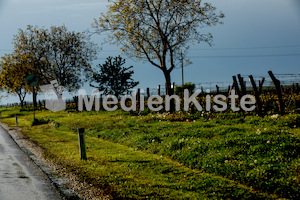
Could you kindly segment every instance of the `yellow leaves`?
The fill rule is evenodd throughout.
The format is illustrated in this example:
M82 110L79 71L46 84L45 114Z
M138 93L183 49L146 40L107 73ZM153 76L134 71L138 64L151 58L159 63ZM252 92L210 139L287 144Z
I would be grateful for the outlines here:
M6 89L8 93L9 92L13 92L14 93L20 90L20 88L26 86L25 81L26 75L32 71L33 66L23 60L29 57L25 54L17 55L9 54L2 58L1 65L0 63L1 73L0 79L1 85L1 87Z

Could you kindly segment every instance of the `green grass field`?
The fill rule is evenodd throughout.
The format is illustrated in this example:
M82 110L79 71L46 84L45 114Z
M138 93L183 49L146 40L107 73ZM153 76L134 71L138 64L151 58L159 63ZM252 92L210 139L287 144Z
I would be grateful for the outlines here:
M32 113L15 108L2 108L2 121L12 126L15 124L15 114L19 115L19 125L24 133L33 141L45 149L45 156L77 174L79 178L97 186L105 188L107 192L117 198L132 199L268 199L278 198L300 199L300 127L300 114L290 114L283 116L276 115L263 117L247 116L242 113L212 114L200 113L198 118L194 118L187 113L178 112L174 114L162 113L152 113L145 115L132 115L131 113L118 110L114 112L62 112L38 111L36 115L40 122L44 122L44 124L32 126ZM88 161L81 161L78 150L78 138L76 129L85 127Z

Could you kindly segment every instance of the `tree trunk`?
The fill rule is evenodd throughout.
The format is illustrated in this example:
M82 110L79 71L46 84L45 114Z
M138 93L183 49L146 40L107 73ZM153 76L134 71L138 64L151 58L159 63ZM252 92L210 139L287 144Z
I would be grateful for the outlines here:
M24 104L24 98L22 98L22 95L18 94L20 102L21 108L23 108Z
M173 95L173 89L171 87L171 80L170 71L163 71L164 73L166 84L165 82L166 88L166 95L170 95L169 96ZM174 112L175 110L175 104L174 99L170 101L170 112Z
M22 93L22 89L20 89L20 90L16 92L19 98L21 107L22 109L24 105L24 101L26 94L26 93L25 91L23 95Z
M171 95L173 94L171 86L171 79L170 72L166 70L167 71L163 71L164 73L166 84L165 82L166 88L166 95Z

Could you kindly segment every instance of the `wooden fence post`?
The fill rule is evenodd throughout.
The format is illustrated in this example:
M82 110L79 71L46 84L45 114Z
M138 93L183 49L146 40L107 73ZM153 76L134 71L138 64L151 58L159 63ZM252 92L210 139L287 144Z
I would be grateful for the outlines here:
M161 88L159 84L158 86L158 94L160 97L161 89Z
M236 77L237 76L232 76L233 80L233 86L237 95L238 95L238 104L240 104L241 96L242 98L239 88L238 83Z
M257 89L257 87L252 75L251 76L250 74L249 79L252 85L254 91L256 102L257 112L259 116L262 116L262 107L260 99L260 93L262 86L262 84L260 84L259 89ZM260 82L261 83L264 83L262 82L264 81Z
M149 88L145 89L147 90L147 98L151 97L150 96L150 89Z
M103 110L103 94L100 94L100 96L99 103L100 101L99 106L99 110Z
M239 87L237 81L236 76L232 76L233 80L233 82L235 90L237 93L239 97L240 100L241 97Z
M259 80L259 84L258 91L260 95L262 92L262 87L265 80L264 76L263 78L260 82Z
M229 84L228 89L228 95L227 96L231 95L232 88L234 87L234 83L230 86ZM230 98L227 98L227 103L226 101L228 108L229 106L229 104Z
M78 132L79 144L79 148L80 152L81 160L87 160L86 151L85 139L84 132L84 128L78 128Z
M246 87L243 77L242 78L240 74L236 75L238 76L238 78L241 88L242 95L246 95Z
M228 88L227 93L230 94L231 86L229 84Z
M174 112L175 110L175 99L171 99L170 102L170 112ZM173 82L171 92L169 95L174 95L175 93L175 82ZM164 108L165 110L165 105Z
M284 113L284 104L283 100L282 95L280 84L280 81L279 80L275 78L274 73L273 75L272 71L268 71L269 74L275 86L277 95L278 96L279 104L279 111L282 116Z

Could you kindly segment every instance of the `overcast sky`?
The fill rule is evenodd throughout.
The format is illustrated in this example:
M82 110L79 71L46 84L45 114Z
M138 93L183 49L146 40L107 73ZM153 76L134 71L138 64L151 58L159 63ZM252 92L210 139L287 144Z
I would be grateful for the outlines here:
M187 82L201 83L206 82L224 82L219 85L228 85L232 79L232 75L241 74L243 75L268 76L266 71L271 70L276 74L300 74L300 0L212 0L210 2L225 14L224 25L220 25L203 31L212 33L214 37L214 47L209 47L206 43L195 44L192 46L189 54L193 64L184 69L184 80ZM28 24L49 27L53 25L59 26L64 24L69 30L82 31L88 29L95 18L99 16L101 12L106 12L108 3L107 0L87 0L83 1L75 0L0 0L0 56L11 52L13 48L12 43L12 38L19 28L24 29ZM147 63L136 62L128 58L127 65L133 65L135 72L134 79L140 82L139 88L155 87L159 84L164 84L164 79L163 74L159 70ZM115 46L106 46L99 54L95 63L104 63L105 58L109 56L116 56L120 54L119 48ZM181 85L181 70L175 70L172 74L172 81ZM92 40L99 45L103 36L95 35ZM11 103L12 98L8 99ZM213 87L216 83L212 83Z

